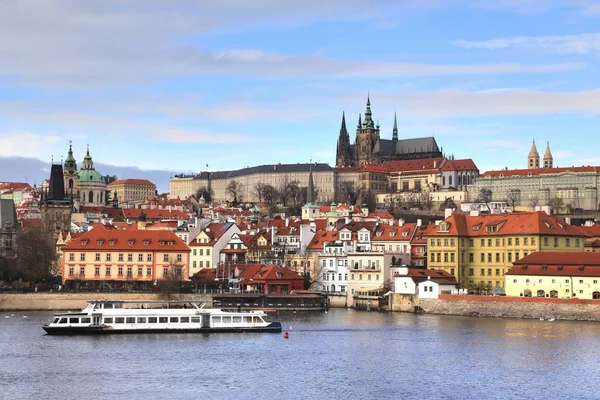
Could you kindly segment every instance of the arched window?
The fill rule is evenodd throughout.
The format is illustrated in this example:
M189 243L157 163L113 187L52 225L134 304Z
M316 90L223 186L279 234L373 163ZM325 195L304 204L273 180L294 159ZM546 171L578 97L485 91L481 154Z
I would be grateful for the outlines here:
M442 186L445 186L446 184L445 176L443 176L442 179Z
M73 187L73 179L69 179L68 184L68 188L72 189Z
M523 292L524 297L532 297L532 291L529 289L524 290L524 294Z
M545 297L545 291L540 289L541 290L537 290L537 297Z
M460 175L458 175L458 186L461 186L462 184L462 178L461 180L462 176Z
M550 297L553 298L558 298L558 291L554 290L551 290L550 293Z
M89 193L88 197L89 201L89 203L93 203L94 202L93 191L90 190Z
M331 292L335 292L335 285L331 285L331 290L330 288Z
M594 297L592 298L596 300L600 299L600 292L598 291L594 291L592 295Z
M449 176L449 186L452 186L453 182L452 184L452 176Z

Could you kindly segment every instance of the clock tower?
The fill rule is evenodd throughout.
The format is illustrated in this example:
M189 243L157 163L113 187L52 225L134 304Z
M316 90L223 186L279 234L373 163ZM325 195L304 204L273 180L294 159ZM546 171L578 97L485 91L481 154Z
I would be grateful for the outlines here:
M78 198L77 184L78 178L77 164L75 159L73 155L72 147L72 143L70 141L68 155L64 162L64 166L63 171L64 179L65 197L72 199L74 198Z

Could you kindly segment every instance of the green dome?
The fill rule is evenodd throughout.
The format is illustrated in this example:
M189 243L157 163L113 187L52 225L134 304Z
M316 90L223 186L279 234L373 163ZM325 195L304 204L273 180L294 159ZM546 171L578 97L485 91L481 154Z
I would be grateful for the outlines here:
M104 181L103 177L100 173L95 170L81 170L78 174L78 181L81 182L102 182Z

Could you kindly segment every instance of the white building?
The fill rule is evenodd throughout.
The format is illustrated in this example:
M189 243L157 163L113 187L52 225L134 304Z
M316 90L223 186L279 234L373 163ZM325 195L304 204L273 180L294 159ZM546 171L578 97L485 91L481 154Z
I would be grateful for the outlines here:
M348 277L348 268L347 253L353 249L351 243L340 241L334 242L328 242L324 244L323 252L319 256L318 262L319 268L320 279L317 285L319 290L331 292L346 292Z
M403 267L395 269L394 284L394 293L415 295L420 298L437 299L440 294L450 294L458 286L455 278L450 273L441 270L416 269L412 268Z

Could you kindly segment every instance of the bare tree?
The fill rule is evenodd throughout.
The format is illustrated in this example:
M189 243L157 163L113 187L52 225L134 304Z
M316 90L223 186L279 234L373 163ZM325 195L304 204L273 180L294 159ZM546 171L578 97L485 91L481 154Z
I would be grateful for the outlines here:
M232 198L233 198L233 203L236 204L238 203L238 200L241 200L241 194L243 185L241 183L234 180L231 180L228 184L226 188L226 194Z
M539 198L536 196L535 196L530 199L529 206L534 209L539 205Z
M520 199L520 193L518 189L510 189L508 193L507 200L508 203L512 208L514 210Z
M452 209L456 209L457 207L456 203L450 198L449 197L445 199L445 200L440 206L440 210L442 210L442 211L449 208Z
M251 191L251 193L257 200L258 198L258 202L263 202L264 195L264 191L266 184L265 184L261 182L257 182L253 187Z
M274 205L277 201L278 196L277 191L272 185L268 184L266 184L263 188L263 198L266 203L270 205Z
M475 283L470 283L468 289L477 295L489 295L492 290L492 285L487 283L483 281Z
M422 204L423 208L429 211L430 211L433 205L433 198L432 194L428 191L424 191L422 194Z
M157 280L156 285L158 292L167 297L170 297L170 294L176 292L178 293L180 290L181 284L184 279L184 271L182 263L174 260L170 260L168 267L167 273L163 275L161 279Z
M213 194L214 196L214 192L211 187L211 189L206 189L208 188L204 186L199 188L196 192L196 198L199 199L203 197L207 203L208 203L212 202Z
M548 200L547 205L551 207L553 213L559 213L561 212L564 205L563 199L559 197L555 197L553 198Z
M477 197L476 201L480 203L484 203L489 211L491 211L490 205L489 204L492 200L492 196L493 194L491 189L487 188L482 188L479 193Z
M359 196L359 192L355 185L353 181L345 180L347 181L341 181L338 185L337 201L342 203L346 203L350 205L355 205L357 201Z
M20 232L17 236L16 242L17 250L17 265L18 271L23 278L35 281L47 278L51 274L53 265L57 259L56 247L51 235L37 228L28 231Z
M279 186L276 190L277 194L277 196L282 206L286 206L290 198L290 195L288 191L289 187L288 185L289 183L289 177L286 173L283 178Z

